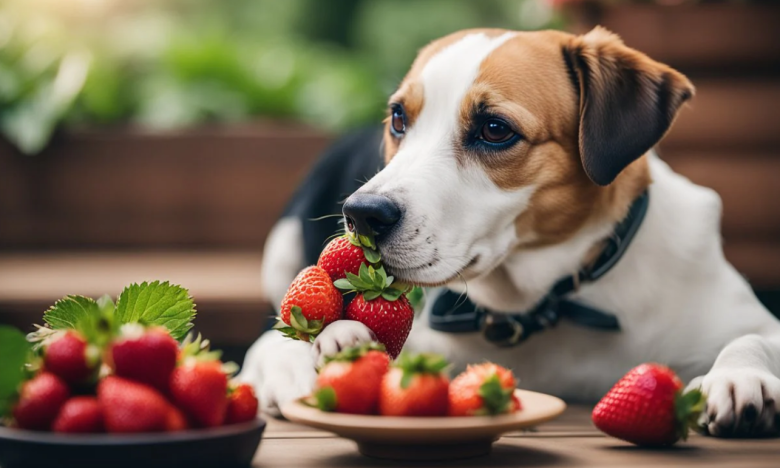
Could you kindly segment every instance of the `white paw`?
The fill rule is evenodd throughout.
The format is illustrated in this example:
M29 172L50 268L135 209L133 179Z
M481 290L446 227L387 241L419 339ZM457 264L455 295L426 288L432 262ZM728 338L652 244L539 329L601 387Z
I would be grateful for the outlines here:
M281 416L279 408L288 402L310 394L314 387L317 374L310 352L311 343L283 338L281 334L276 331L266 333L247 353L241 374L237 375L237 380L251 384L254 388L260 403L260 408L262 412L275 416Z
M757 437L777 434L780 429L780 414L777 410L777 405L780 405L780 379L766 371L748 368L741 369L718 369L695 379L689 384L688 388L700 388L707 396L707 406L700 420L702 427L711 435L722 437L741 437L750 436Z
M314 362L318 368L322 366L326 357L333 356L343 349L348 347L355 346L372 341L376 341L376 336L370 329L360 322L351 320L339 320L327 326L317 337L311 349L311 355Z

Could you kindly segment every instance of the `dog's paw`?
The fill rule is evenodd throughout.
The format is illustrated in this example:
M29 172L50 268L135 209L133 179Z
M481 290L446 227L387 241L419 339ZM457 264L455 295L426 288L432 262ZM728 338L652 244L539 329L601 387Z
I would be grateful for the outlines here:
M317 375L310 353L310 344L306 342L285 339L277 332L268 332L278 336L272 336L270 340L265 337L259 341L266 341L258 346L253 346L247 354L241 374L237 375L237 380L248 383L254 387L260 404L260 411L276 417L281 415L280 408L288 402L310 394L313 390Z
M314 362L318 368L322 366L326 357L332 356L345 348L377 340L376 336L370 329L360 322L351 320L339 320L327 326L317 337L311 349L311 355Z
M768 372L755 369L746 368L744 369L718 369L695 379L689 384L688 388L700 388L707 396L707 406L700 419L700 424L706 433L720 437L760 437L778 434L780 430L780 413L777 407L780 403L780 379Z

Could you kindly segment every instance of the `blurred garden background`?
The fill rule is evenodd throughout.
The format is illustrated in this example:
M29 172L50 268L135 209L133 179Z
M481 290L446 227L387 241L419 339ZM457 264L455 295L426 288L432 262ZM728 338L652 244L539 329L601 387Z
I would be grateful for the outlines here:
M270 308L258 286L264 238L317 155L341 133L380 122L387 97L405 74L418 49L434 38L469 27L500 27L521 30L552 28L581 33L600 23L620 34L627 44L686 73L697 87L697 95L661 146L661 156L694 181L717 189L724 200L724 234L727 257L749 278L770 308L780 310L780 215L777 209L780 191L780 59L780 4L767 0L7 0L0 0L0 323L11 323L27 330L49 304L66 294L116 294L129 282L158 279L180 283L191 290L201 313L195 325L220 346L229 348L236 360L265 326Z

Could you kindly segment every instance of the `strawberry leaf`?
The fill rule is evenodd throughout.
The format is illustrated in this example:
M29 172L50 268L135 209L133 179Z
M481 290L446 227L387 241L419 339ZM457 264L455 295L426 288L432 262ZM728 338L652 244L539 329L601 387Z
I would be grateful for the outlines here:
M172 285L167 282L154 281L150 283L132 284L122 291L117 302L115 316L118 324L131 323L140 323L148 326L152 325L165 326L174 339L181 340L193 326L192 321L196 314L195 305L187 289L177 285Z
M403 293L402 291L395 289L387 289L381 293L381 296L386 300L391 302L397 300Z
M442 373L449 365L443 356L437 354L429 353L412 354L403 352L394 365L402 370L401 388L406 389L410 385L413 378L416 374L430 374L437 375Z
M334 284L335 287L342 290L351 291L355 289L355 288L349 279L343 278L335 281ZM349 275L352 273L346 273Z
M372 285L370 282L366 282L358 276L348 272L346 274L348 282L350 282L354 289L360 290L364 290L371 289Z
M363 247L364 256L369 263L375 264L380 262L381 261L381 257L378 251L371 249L372 248Z
M6 326L0 326L0 370L0 418L8 413L17 395L18 389L21 384L24 380L26 375L24 367L26 362L30 356L31 346L27 341L24 334L14 328Z
M358 239L361 245L362 245L371 249L375 249L376 247L373 240L373 236L359 235L358 234Z
M71 295L59 300L44 313L43 321L48 324L50 328L55 330L62 329L72 329L77 331L83 335L88 341L93 342L97 340L101 329L106 328L99 326L102 315L101 309L97 302L90 298L82 296Z
M309 329L309 323L305 316L303 315L302 310L299 306L292 306L290 310L290 325L294 328L301 330Z
M323 411L335 411L337 404L337 399L335 391L332 387L324 387L314 392L314 397L318 408Z
M483 398L483 408L487 414L494 415L506 412L509 406L514 389L504 389L497 374L494 374L484 380L478 391L479 396Z
M375 299L381 295L382 293L378 291L372 291L374 290L370 291L363 292L363 296L366 301L370 301Z
M706 396L702 393L700 389L694 389L684 393L678 392L675 398L675 409L676 431L678 436L683 440L687 439L689 428L697 428L699 416L705 408L706 402Z

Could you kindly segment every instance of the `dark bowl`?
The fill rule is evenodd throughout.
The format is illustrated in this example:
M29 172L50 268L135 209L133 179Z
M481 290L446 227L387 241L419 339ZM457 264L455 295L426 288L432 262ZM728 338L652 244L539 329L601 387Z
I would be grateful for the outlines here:
M209 429L190 430L172 433L134 434L130 435L112 434L59 434L44 432L36 432L0 426L0 468L58 468L79 468L90 467L123 468L221 467L249 467L261 440L266 423L259 418L250 422Z

